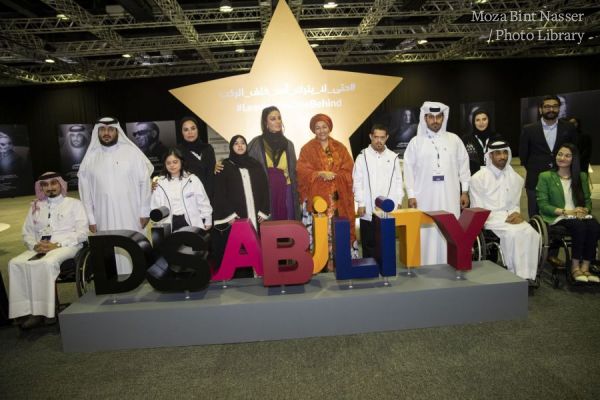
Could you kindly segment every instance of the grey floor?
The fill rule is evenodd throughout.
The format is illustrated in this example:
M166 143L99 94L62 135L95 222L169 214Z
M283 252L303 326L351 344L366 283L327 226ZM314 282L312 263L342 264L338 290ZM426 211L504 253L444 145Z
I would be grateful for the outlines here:
M0 328L0 399L122 398L281 399L321 399L326 398L359 399L432 399L600 399L600 296L597 289L554 289L544 282L535 295L529 298L529 314L526 320L332 337L266 342L88 353L63 353L57 325L23 333L12 326ZM27 198L0 199L0 222L9 223L12 228L0 233L0 270L7 284L6 262L22 250L20 227L27 211ZM595 215L600 217L600 183L593 173ZM61 288L61 297L65 302L76 298L72 287Z

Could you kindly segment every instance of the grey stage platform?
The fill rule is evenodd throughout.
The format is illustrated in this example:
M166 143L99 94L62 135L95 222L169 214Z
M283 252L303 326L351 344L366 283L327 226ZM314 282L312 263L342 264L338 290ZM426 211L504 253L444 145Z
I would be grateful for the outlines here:
M488 261L475 263L466 281L456 281L454 269L447 265L427 266L417 270L417 278L398 276L390 279L390 286L383 286L383 280L354 281L354 289L348 289L346 280L338 283L331 274L319 274L307 285L286 288L287 294L280 294L281 288L263 288L260 280L246 279L235 281L226 289L215 283L202 292L191 293L191 298L186 301L184 293L160 293L145 283L132 292L116 295L118 303L114 304L112 295L97 296L90 291L60 314L59 319L64 352L84 352L106 350L228 343L339 335L527 318L528 284L511 273Z

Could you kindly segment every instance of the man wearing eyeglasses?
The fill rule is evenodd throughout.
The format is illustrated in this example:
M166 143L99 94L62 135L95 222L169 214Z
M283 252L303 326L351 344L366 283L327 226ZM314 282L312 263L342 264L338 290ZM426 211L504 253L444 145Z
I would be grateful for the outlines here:
M554 154L564 142L576 143L576 134L574 126L570 123L558 120L561 103L560 98L555 95L548 95L543 98L539 106L539 113L541 117L539 121L525 126L522 129L519 146L519 156L522 164L526 170L526 176L525 185L528 203L528 213L530 217L539 213L536 200L536 187L539 174L553 168L555 160Z

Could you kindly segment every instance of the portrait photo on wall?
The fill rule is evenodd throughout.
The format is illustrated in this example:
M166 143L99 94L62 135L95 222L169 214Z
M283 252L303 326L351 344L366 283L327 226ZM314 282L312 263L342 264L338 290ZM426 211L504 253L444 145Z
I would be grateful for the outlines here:
M0 197L11 197L33 193L33 187L32 168L27 127L24 125L0 125Z
M155 173L159 173L163 168L161 159L168 149L176 146L176 141L175 132L176 128L175 121L171 120L169 121L153 121L131 122L126 123L126 132L129 138L137 145L153 164L155 169Z
M473 119L477 112L481 110L487 113L491 122L489 129L493 132L495 132L495 128L494 124L495 118L495 103L492 101L477 101L479 102L460 103L460 132L456 132L460 137L474 132Z
M61 159L61 171L63 178L67 181L69 190L77 190L78 184L77 173L81 162L86 152L90 142L90 136L92 131L93 125L89 124L60 124L58 127L59 146Z
M600 131L600 121L597 117L598 109L598 104L600 104L600 90L594 90L592 91L586 91L556 94L560 101L560 106L558 114L558 118L568 121L575 125L578 139L578 143L575 143L580 149L582 159L587 157L593 165L600 163L600 153L597 148L600 147L600 140L595 139L595 133ZM537 121L542 117L539 113L539 107L540 103L545 96L540 96L521 98L521 126L526 125Z
M385 112L374 117L374 121L383 124L388 127L388 132L389 138L386 146L402 156L410 140L415 136L417 131L419 111L418 107L402 107L390 112Z

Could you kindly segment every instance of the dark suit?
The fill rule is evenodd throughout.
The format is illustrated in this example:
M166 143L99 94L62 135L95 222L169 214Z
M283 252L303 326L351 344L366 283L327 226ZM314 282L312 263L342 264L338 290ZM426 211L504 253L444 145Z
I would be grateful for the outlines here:
M576 134L575 127L571 124L567 122L558 120L556 140L554 148L550 150L540 121L524 126L522 129L519 146L519 154L521 163L526 169L526 176L525 185L528 201L528 209L529 217L539 213L536 200L536 195L535 191L539 174L544 171L554 168L556 152L564 142L576 143Z

